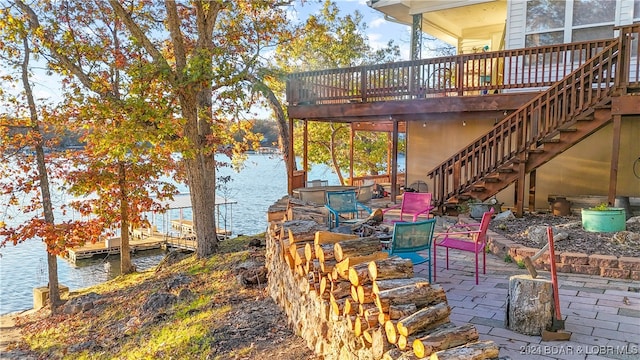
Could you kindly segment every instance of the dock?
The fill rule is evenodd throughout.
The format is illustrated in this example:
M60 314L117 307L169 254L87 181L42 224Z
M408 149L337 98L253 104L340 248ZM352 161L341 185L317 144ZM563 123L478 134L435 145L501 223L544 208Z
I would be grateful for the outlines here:
M134 253L140 251L156 249L178 249L190 251L195 251L197 247L196 237L192 232L187 234L183 233L179 233L175 234L171 233L167 234L155 231L153 232L143 229L134 229L131 233L129 241L130 252ZM73 263L78 260L91 258L95 256L105 255L116 255L120 254L120 237L112 237L101 242L89 243L77 248L68 249L66 259ZM218 235L219 240L227 239L231 235L231 231L219 230Z
M197 246L196 236L192 220L185 219L182 213L183 209L191 208L190 194L178 194L171 200L167 200L160 202L167 207L169 212L176 210L180 211L180 219L171 219L168 213L163 214L161 222L155 223L155 213L153 214L151 223L147 226L130 229L129 234L129 243L130 251L133 252L156 249L168 249L173 248L191 251L195 251ZM115 255L120 254L120 237L111 237L99 242L86 244L80 247L68 249L66 259L73 263L81 259L86 259L102 255ZM236 201L216 196L215 206L216 226L218 240L225 240L231 236L232 211L227 208L232 206Z

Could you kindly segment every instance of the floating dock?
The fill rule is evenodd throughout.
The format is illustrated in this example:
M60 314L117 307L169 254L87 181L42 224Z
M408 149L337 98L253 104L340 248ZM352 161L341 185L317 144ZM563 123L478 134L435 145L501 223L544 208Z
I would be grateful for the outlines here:
M197 247L195 235L174 236L158 232L154 232L147 234L146 230L135 229L129 239L130 252L135 252L156 249L168 249L173 248L191 251L195 251ZM70 249L68 249L66 259L73 263L78 260L91 258L95 256L106 255L116 255L120 254L120 237L113 237L101 242L85 244L84 246ZM231 235L231 231L218 231L218 236L219 240L223 240L227 238ZM137 235L142 233L146 235Z
M190 194L178 194L171 200L160 202L167 207L167 211L180 210L180 219L169 219L169 213L163 214L160 232L154 222L147 227L131 229L129 233L129 246L131 252L158 249L176 248L195 252L197 246L196 237L192 221L184 218L181 210L191 208ZM68 249L66 258L74 264L77 260L91 258L95 256L120 254L120 237L112 237L100 242L87 244L81 247ZM217 235L219 240L225 240L231 236L232 214L232 205L237 202L221 197L215 197L215 211Z

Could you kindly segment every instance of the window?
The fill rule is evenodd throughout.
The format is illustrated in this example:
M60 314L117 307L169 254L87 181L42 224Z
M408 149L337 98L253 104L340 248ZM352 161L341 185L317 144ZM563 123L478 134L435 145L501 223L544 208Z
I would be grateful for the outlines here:
M574 0L573 5L573 20L572 22L573 26L587 25L605 23L613 23L615 19L616 1L586 0Z
M550 45L568 42L575 42L609 38L614 36L613 26L614 28L616 7L618 2L614 1L588 0L569 0L565 1L549 0L527 0L525 46L528 47ZM640 0L635 0L634 5L635 16L640 18Z

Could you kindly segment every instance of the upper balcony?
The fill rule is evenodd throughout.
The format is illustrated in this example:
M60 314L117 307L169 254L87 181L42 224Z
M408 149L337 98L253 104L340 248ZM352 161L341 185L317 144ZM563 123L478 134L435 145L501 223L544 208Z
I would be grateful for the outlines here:
M571 73L614 41L614 39L599 40L520 49L477 53L367 66L343 68L290 74L287 83L287 98L290 117L299 119L356 121L359 116L366 116L372 112L348 111L358 104L371 104L385 102L393 103L450 97L478 97L489 94L509 95L538 92L547 88ZM619 76L622 88L631 90L637 88L639 82L637 34L640 24L619 29L622 37L635 32L636 38L629 36L625 53L621 54L625 68L615 74L600 74L601 79L614 82L614 76ZM487 99L481 98L468 106L474 107ZM468 110L459 108L454 111Z

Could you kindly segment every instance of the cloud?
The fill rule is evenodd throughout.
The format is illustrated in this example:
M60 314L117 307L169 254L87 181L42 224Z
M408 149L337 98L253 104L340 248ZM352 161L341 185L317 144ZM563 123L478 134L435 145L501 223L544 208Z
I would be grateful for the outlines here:
M378 17L369 23L369 26L372 28L377 28L385 25L389 22L382 17Z

